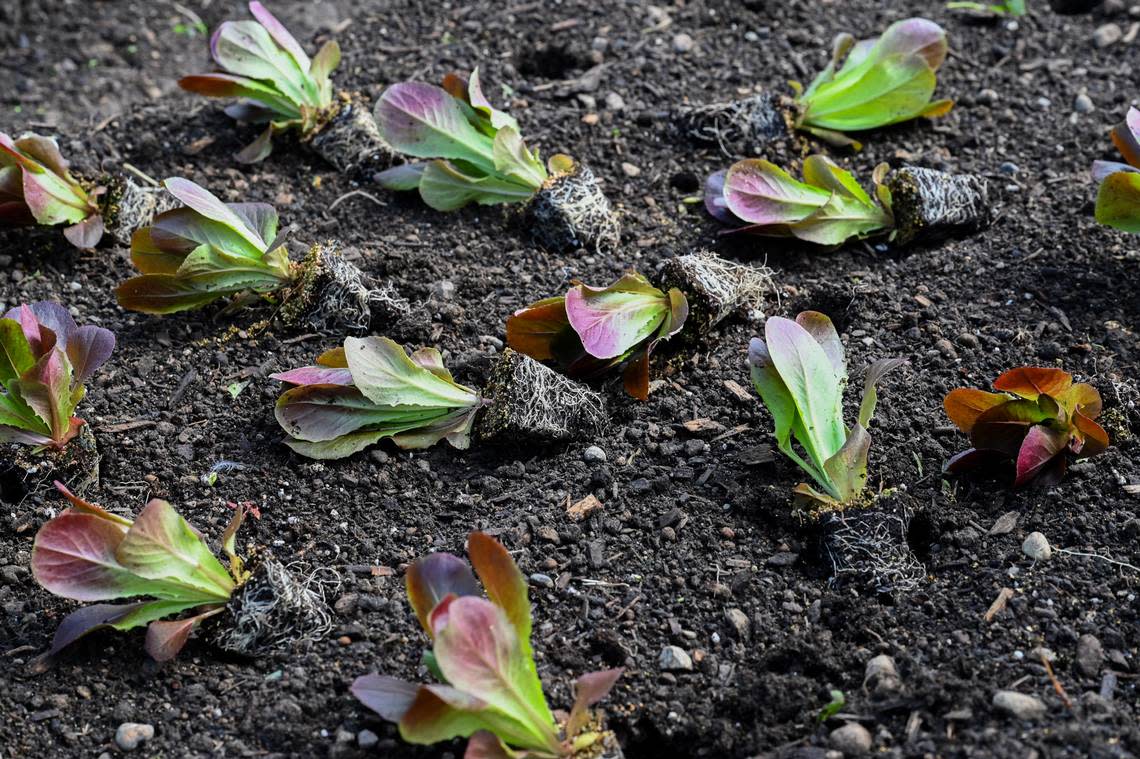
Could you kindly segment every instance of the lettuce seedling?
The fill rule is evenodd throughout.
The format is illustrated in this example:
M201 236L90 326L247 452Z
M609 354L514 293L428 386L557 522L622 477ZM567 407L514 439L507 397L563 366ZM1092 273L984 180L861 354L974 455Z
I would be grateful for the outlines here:
M476 413L485 404L479 392L457 383L444 365L439 350L422 347L409 356L398 343L383 337L347 338L342 348L330 350L318 357L315 365L272 375L276 379L295 386L278 399L275 418L290 437L285 443L300 455L321 460L347 457L384 438L390 438L402 449L428 448L444 438L457 449L467 449Z
M1131 233L1140 233L1140 110L1131 107L1124 122L1114 127L1111 137L1126 163L1103 161L1093 162L1093 179L1099 183L1095 211L1097 222Z
M303 262L291 262L278 227L278 213L266 203L224 203L202 187L180 177L165 180L165 188L185 206L159 214L152 225L135 231L131 244L132 262L143 273L122 283L116 292L120 305L130 310L159 315L197 309L226 297L234 297L237 304L245 297L260 296L282 305L280 313L285 323L294 324L307 321L317 328L363 330L368 327L378 306L397 311L405 307L387 288L368 289L360 270L341 256L334 244L314 245Z
M77 435L84 421L72 415L87 391L85 383L109 357L115 345L115 337L108 329L89 325L78 328L67 309L55 303L44 301L11 309L0 322L0 441L61 450Z
M544 244L559 250L616 244L620 232L608 202L591 171L564 154L555 155L545 164L523 141L517 121L512 116L493 107L483 93L477 68L468 80L454 73L444 77L442 88L421 82L402 82L386 89L376 106L375 117L383 138L397 151L411 157L433 160L397 166L380 173L376 179L387 189L399 191L418 190L425 204L439 211L453 211L473 202L484 205L524 203L533 234Z
M225 21L210 39L210 53L220 72L187 76L178 81L183 89L210 97L243 98L224 111L237 121L267 125L260 136L234 156L239 162L259 162L271 154L273 135L289 130L300 131L301 138L338 169L345 172L380 159L386 166L391 152L379 137L374 120L358 96L345 93L335 97L330 76L342 60L338 42L328 40L311 60L292 34L257 0L248 3L254 21Z
M669 339L683 329L688 313L688 301L677 287L666 292L652 286L643 275L630 272L604 289L576 283L565 295L544 299L515 312L507 321L507 341L511 348L538 361L555 361L569 377L580 379L594 378L624 363L624 387L630 395L641 400L648 399L650 355L660 341Z
M737 101L685 108L675 114L681 131L697 141L717 144L728 155L760 146L802 130L836 146L850 146L860 150L861 144L845 133L873 129L921 117L934 118L947 114L953 106L952 100L931 101L936 85L936 73L948 54L947 34L938 24L922 18L910 18L893 24L879 37L857 42L849 33L839 34L834 41L831 62L805 89L799 82L790 82L796 97L790 98L764 93Z
M717 220L739 226L731 231L778 237L792 237L820 245L837 246L848 240L883 234L899 244L970 234L988 226L992 219L986 180L973 175L953 175L927 168L907 166L892 172L886 163L879 164L872 173L873 195L864 190L852 175L822 155L811 155L804 161L802 182L774 164L762 159L745 159L709 176L705 192L705 207Z
M545 699L531 648L532 613L525 579L505 547L484 533L471 532L467 544L468 556L489 597L483 598L469 566L455 555L437 552L414 562L406 573L408 599L433 648L424 654L425 663L440 683L417 684L374 673L356 678L350 690L365 705L385 719L397 723L402 738L409 743L428 745L460 737L470 738L465 757L495 759L523 756L550 759L575 756L577 752L601 748L614 738L591 721L588 709L606 696L622 673L622 668L590 673L578 678L574 708L564 723L558 724Z
M863 395L855 426L849 429L843 421L843 393L847 379L843 345L830 319L820 312L808 311L799 314L794 321L780 317L770 317L765 324L765 339L752 338L748 358L753 383L774 420L778 448L812 478L814 486L802 482L794 490L797 502L820 511L839 510L860 500L867 480L867 461L871 440L867 430L877 402L876 385L884 375L905 363L901 358L880 359L869 366L865 373ZM795 451L793 440L800 445L807 459Z
M1071 374L1055 368L1021 367L1003 373L993 384L998 394L971 388L954 389L944 398L944 408L951 421L970 438L972 447L950 459L945 466L947 472L959 473L992 461L1012 459L1016 462L1015 488L1036 481L1051 486L1062 480L1070 453L1077 458L1087 458L1105 450L1109 444L1108 433L1095 421L1103 406L1098 391L1088 383L1073 383Z
M134 521L114 514L97 505L78 498L59 482L55 485L72 506L43 525L35 537L31 560L32 575L43 588L59 596L84 602L143 597L149 599L123 604L100 603L73 611L60 623L47 656L52 656L81 637L97 629L112 628L123 631L147 624L146 652L158 662L175 657L197 625L221 611L247 575L234 550L235 535L245 512L239 507L223 536L223 549L231 562L229 572L212 553L203 538L167 501L152 499ZM167 621L163 619L192 610L193 616Z
M104 221L95 190L86 187L69 172L69 161L64 159L54 138L28 133L14 140L0 131L0 226L54 225L67 224L63 232L67 240L77 248L93 248L103 236Z

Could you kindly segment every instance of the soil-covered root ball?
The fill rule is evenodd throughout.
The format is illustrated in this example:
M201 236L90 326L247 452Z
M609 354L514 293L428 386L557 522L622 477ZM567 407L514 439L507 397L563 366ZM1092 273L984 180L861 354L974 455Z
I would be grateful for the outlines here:
M332 620L326 604L319 574L298 575L275 559L270 553L264 553L250 560L251 575L234 594L223 613L214 618L210 640L215 646L232 653L252 657L324 637L332 628Z
M819 516L824 553L832 568L834 582L889 595L899 596L915 591L925 579L926 569L913 553L907 541L910 517L898 498L881 497L865 508L852 507L839 511L828 511Z
M395 160L396 155L392 148L382 137L371 110L358 94L341 93L340 97L333 105L332 113L321 127L307 139L311 149L342 173L366 172L380 170L391 166Z
M891 204L895 222L895 240L899 245L916 241L931 242L950 237L964 236L978 232L989 226L993 217L986 179L975 175L953 175L933 169L910 166L905 166L890 173L885 183L891 194Z
M281 315L285 323L291 325L306 325L318 331L331 334L356 333L367 331L372 325L397 320L410 312L410 304L396 290L391 282L379 288L368 288L365 275L341 254L338 243L330 241L323 244L315 244L301 263L297 264L296 283L286 296Z
M529 443L545 444L562 443L601 432L606 424L605 402L600 394L561 375L529 357L508 348L502 353L483 395L489 401L476 423L476 435L486 442L510 444Z
M101 458L94 435L89 425L84 424L62 450L48 449L37 452L34 447L19 443L0 444L0 503L15 504L22 502L25 498L44 489L50 489L52 482L57 480L66 484L70 490L79 495L98 485L100 475L99 466Z
M570 170L551 175L528 203L523 211L523 223L538 243L549 250L560 252L568 252L580 249L596 252L615 250L620 240L620 223L593 172L585 165L576 162Z
M715 145L726 155L763 152L763 148L773 142L793 137L794 105L788 98L762 93L741 100L688 107L677 110L673 115L673 127L684 137L699 144Z
M120 174L105 178L101 184L107 189L101 201L105 228L118 243L129 246L134 232L140 228L151 224L157 214L177 207L180 203L160 185L147 185L138 183L131 177Z
M661 274L661 289L677 288L685 294L689 308L684 334L699 337L707 334L724 319L742 310L761 309L765 295L774 290L772 271L766 266L755 266L728 261L710 252L702 250L695 253L673 257L666 262Z

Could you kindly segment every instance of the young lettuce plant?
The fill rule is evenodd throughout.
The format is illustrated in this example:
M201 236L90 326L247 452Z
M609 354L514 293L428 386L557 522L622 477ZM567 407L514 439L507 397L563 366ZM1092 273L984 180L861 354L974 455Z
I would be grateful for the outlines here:
M0 443L16 443L60 451L78 435L85 422L73 414L86 393L86 383L114 350L115 337L109 330L91 325L77 327L68 310L56 303L44 301L18 307L6 312L0 323Z
M831 62L805 89L799 82L790 82L796 96L790 98L761 94L744 100L685 109L677 114L678 127L696 141L719 145L728 156L743 148L759 147L799 130L810 134L834 146L851 146L858 150L862 145L846 133L869 130L922 117L933 118L947 114L954 104L949 100L931 101L936 85L936 74L949 52L946 32L938 25L920 17L893 23L880 37L857 42L849 33L840 34L834 41Z
M919 241L927 242L977 232L993 221L985 179L971 175L951 175L932 169L908 166L892 172L887 164L879 164L872 173L873 195L864 190L851 174L822 155L812 155L804 161L802 182L774 164L762 159L743 160L707 178L705 194L706 210L721 222L740 226L731 231L778 237L790 237L825 246L838 246L849 240L884 234L899 245Z
M276 418L289 437L285 444L301 455L317 459L345 458L385 438L391 438L397 446L407 449L428 448L444 438L457 449L467 449L476 414L485 403L479 392L457 383L444 366L440 352L433 348L421 348L409 356L398 343L383 337L347 338L342 348L330 350L318 357L315 365L275 374L271 377L295 386L284 393L277 402Z
M35 538L31 560L32 575L43 588L58 596L84 602L144 598L124 604L99 603L73 611L60 624L45 658L50 658L85 635L99 629L111 628L124 631L147 625L145 649L158 662L174 659L195 629L212 616L229 621L214 637L215 643L235 653L254 655L285 640L318 636L328 629L328 615L315 593L292 578L286 570L267 553L250 568L236 553L236 535L246 515L246 506L234 505L235 512L220 540L229 565L224 567L211 551L202 535L165 500L152 499L133 521L79 498L57 481L56 485L71 507L42 526Z
M210 52L219 72L182 77L178 84L184 89L204 96L243 99L225 109L226 114L239 121L267 125L258 138L235 155L239 162L250 163L261 161L271 154L273 136L288 129L298 131L303 141L340 171L346 172L369 165L389 165L392 150L385 144L367 107L358 94L340 93L335 96L330 76L340 63L341 52L336 41L327 41L312 60L290 32L257 0L248 3L254 21L225 21L210 39Z
M281 305L282 320L290 324L305 322L322 329L366 330L375 316L374 309L403 310L407 305L393 297L387 289L367 289L360 271L340 255L334 244L314 245L303 262L291 262L279 230L277 210L265 203L224 203L205 189L183 178L170 178L163 185L184 206L159 214L152 225L135 231L131 245L132 262L143 273L122 283L116 292L120 305L127 309L150 314L162 315L200 308L228 296L241 300L260 296Z
M414 562L405 576L409 601L433 647L424 653L425 664L440 682L421 685L374 673L357 678L350 689L362 704L398 726L402 738L412 744L428 745L460 737L469 737L466 759L505 759L522 756L546 759L595 756L602 752L619 751L613 734L600 728L600 718L590 715L590 707L604 699L624 670L616 669L585 674L576 682L576 701L566 721L557 722L545 699L531 648L532 612L525 579L507 550L493 538L475 531L468 538L468 556L488 596L484 599L468 564L449 553L435 553Z
M1113 141L1126 163L1095 160L1092 171L1093 177L1099 184L1095 210L1097 222L1131 233L1140 233L1140 110L1132 106L1129 110L1124 122L1113 128L1111 135Z
M906 544L906 517L889 511L878 499L864 495L871 438L867 431L877 403L876 385L887 373L906 363L902 358L880 359L869 366L864 375L863 394L855 424L848 429L843 420L843 398L847 375L843 344L830 319L822 313L806 310L793 320L770 316L765 325L765 339L752 338L748 358L753 384L773 418L778 449L811 477L811 483L801 483L793 489L796 505L811 517L823 522L825 541L836 575L849 574L868 580L878 590L900 591L912 587L924 573ZM792 445L798 443L803 455Z
M62 231L68 242L80 249L94 248L107 232L121 242L127 242L133 230L147 223L159 209L159 201L153 188L141 186L125 175L108 175L95 182L73 175L54 138L28 132L15 139L0 131L0 227L68 225Z
M1003 373L994 382L996 393L970 388L953 389L944 399L944 408L951 421L970 438L972 447L950 459L945 468L947 472L960 473L984 464L1011 459L1016 463L1015 488L1035 481L1044 486L1056 485L1063 478L1069 457L1087 458L1105 450L1109 444L1108 434L1095 420L1101 412L1102 404L1099 392L1087 383L1073 383L1071 374L1055 368L1021 367Z
M620 237L619 224L591 169L562 154L554 155L544 166L536 150L529 149L523 141L517 121L507 113L495 109L483 93L477 68L468 80L454 73L444 77L442 88L421 82L404 82L388 87L376 105L376 120L383 138L398 152L411 157L431 160L394 167L378 174L378 181L389 190L418 190L425 204L439 211L452 211L474 202L483 205L525 203L523 217L531 233L542 245L561 252L581 248L596 250L615 247Z
M576 283L565 295L544 299L514 313L507 321L507 341L511 348L538 361L555 361L569 377L577 379L595 378L615 367L623 365L624 388L630 395L641 400L648 399L650 356L657 344L676 335L684 326L689 311L685 294L675 287L666 292L655 287L642 275L630 272L604 289Z

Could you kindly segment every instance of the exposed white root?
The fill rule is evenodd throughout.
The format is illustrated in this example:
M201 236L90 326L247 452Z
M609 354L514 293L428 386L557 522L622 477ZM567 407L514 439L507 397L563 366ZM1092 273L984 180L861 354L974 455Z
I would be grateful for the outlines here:
M179 206L179 201L168 193L160 186L141 185L126 175L121 175L110 180L107 200L104 205L104 221L107 230L117 242L123 245L130 245L131 237L136 230L151 223L156 215Z
M329 334L358 333L368 331L373 323L379 321L394 321L408 314L411 309L410 303L400 295L394 284L390 280L377 288L368 288L361 270L343 257L336 242L314 245L304 262L300 264L298 284L290 295L284 310L284 318L287 323L294 324L304 323L318 331Z
M615 251L620 241L620 224L595 175L587 166L578 165L573 172L555 175L538 191L526 207L525 216L529 231L540 244L553 251L566 252L582 248L595 252Z
M605 403L601 395L580 384L569 379L525 355L506 349L498 361L484 395L491 401L478 420L476 430L481 439L502 442L521 442L532 441L545 443L564 442L586 435L601 433L606 423Z
M891 205L895 220L894 239L901 245L917 240L933 241L949 237L973 234L989 226L994 218L988 195L988 183L984 178L970 174L954 175L928 168L905 166L889 174L886 184L891 193Z
M382 137L372 113L359 96L342 94L335 115L312 136L309 143L313 150L341 173L369 170L378 170L386 168L392 164L396 155L392 148Z
M723 320L740 311L763 311L764 299L775 291L772 269L764 265L750 265L729 261L708 251L701 250L694 253L675 257L667 261L662 272L662 284L666 287L677 287L685 294L689 302L691 327L686 330L703 336Z
M759 152L765 145L792 134L789 110L774 96L763 93L739 100L684 108L677 111L674 116L674 123L681 134L694 141L718 146L724 155L731 157L743 153Z
M297 575L298 565L285 566L267 554L251 578L238 590L228 607L229 615L220 621L214 643L224 650L246 656L255 656L323 638L332 630L332 620L325 598L327 592L334 592L340 586L340 578L333 570L325 568L302 576Z
M824 546L832 565L833 576L832 581L838 583L850 581L885 594L900 595L912 592L920 587L925 577L925 568L910 549L906 539L909 521L905 513L897 514L874 509L850 509L843 512L828 512L822 516L822 525L825 531Z

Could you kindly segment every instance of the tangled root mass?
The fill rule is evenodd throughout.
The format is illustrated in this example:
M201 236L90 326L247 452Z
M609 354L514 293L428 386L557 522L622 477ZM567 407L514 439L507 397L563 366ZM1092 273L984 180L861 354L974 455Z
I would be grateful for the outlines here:
M931 242L949 237L973 234L987 227L992 221L992 211L988 196L988 184L984 178L973 175L954 175L928 168L905 166L892 172L886 183L892 198L891 206L895 219L895 239L902 245L916 240Z
M322 245L314 245L309 254L301 265L299 283L283 308L284 320L290 324L305 324L322 333L340 334L346 331L357 333L367 331L375 321L394 321L408 314L412 308L390 281L378 288L368 288L361 270L343 257L336 242L329 242Z
M325 585L339 585L339 579L322 579L315 573L300 577L268 554L262 560L250 578L237 592L227 608L227 617L220 621L213 642L221 649L244 656L253 656L325 637L332 628L332 619L324 599Z
M528 204L525 212L526 222L531 233L541 245L551 250L565 252L583 248L596 252L616 249L620 239L620 224L596 177L588 167L579 164L573 172L554 176L539 190Z
M728 261L710 252L702 251L675 257L666 262L662 275L662 282L665 287L678 287L686 296L689 303L693 332L698 335L706 334L719 323L738 311L749 309L761 309L765 295L775 290L771 271L766 265L755 266Z
M832 565L833 581L838 584L851 582L883 594L902 595L916 590L925 578L925 568L914 555L907 542L909 519L905 513L896 513L875 509L852 509L845 512L829 512L822 517L825 532L824 547Z
M394 163L396 153L381 135L372 113L358 96L343 96L336 114L311 138L309 145L314 151L341 173L383 169Z
M740 100L690 107L677 111L674 116L674 125L681 134L694 142L718 146L723 154L730 157L742 152L756 152L771 142L788 137L791 133L789 126L789 117L779 98L769 94L763 93Z
M158 214L179 206L179 201L160 187L140 185L128 176L118 176L108 181L109 188L104 219L108 231L121 245L130 245L132 234L139 228L149 225Z

